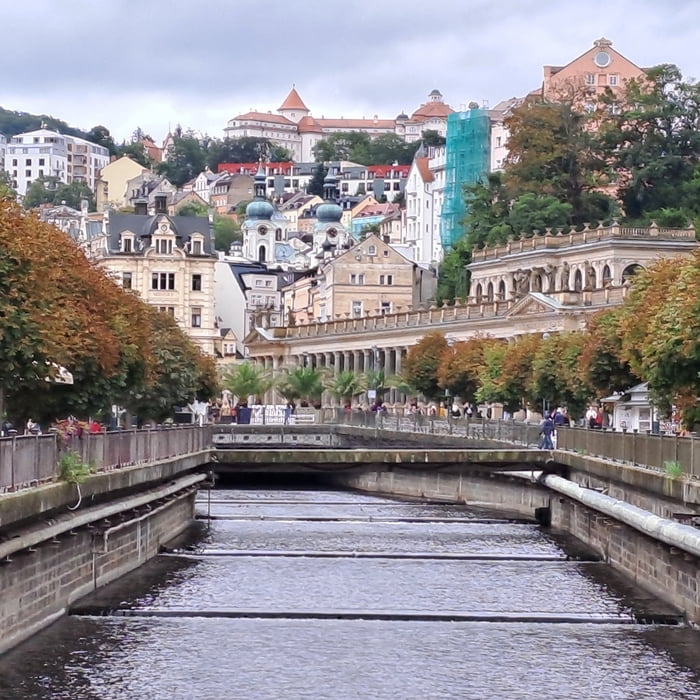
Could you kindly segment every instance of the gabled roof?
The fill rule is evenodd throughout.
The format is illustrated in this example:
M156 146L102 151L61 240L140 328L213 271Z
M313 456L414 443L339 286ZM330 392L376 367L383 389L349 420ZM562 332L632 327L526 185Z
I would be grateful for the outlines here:
M310 111L306 106L296 90L294 86L292 88L280 107L279 106L278 111L289 110L299 110L308 112Z
M429 157L419 157L414 160L417 169L424 183L425 182L434 182L434 177L432 172L429 168Z
M407 176L410 169L410 165L367 165L367 171L376 177L381 178L387 177L392 173Z

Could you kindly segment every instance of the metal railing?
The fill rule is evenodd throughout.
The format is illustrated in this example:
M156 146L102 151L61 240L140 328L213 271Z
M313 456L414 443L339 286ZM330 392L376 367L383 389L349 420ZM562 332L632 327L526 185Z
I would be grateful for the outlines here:
M583 454L657 469L673 474L680 470L685 474L700 478L700 441L697 437L642 433L631 431L606 430L582 428L564 428L557 430L557 448L576 452Z
M457 418L430 416L419 414L400 415L369 411L345 412L338 408L334 417L328 413L334 409L323 409L318 422L332 422L359 427L370 427L382 430L460 437L470 440L485 440L513 444L530 447L537 447L539 436L539 427L535 424L518 423L513 421L500 421L475 418L470 419L462 417Z
M90 465L94 471L106 471L122 467L148 463L205 450L211 446L212 426L176 426L161 429L129 430L95 433L84 432L79 436L74 434L64 443L56 433L0 438L0 491L12 491L58 479L60 475L60 459L62 453L69 450L78 454L83 463Z

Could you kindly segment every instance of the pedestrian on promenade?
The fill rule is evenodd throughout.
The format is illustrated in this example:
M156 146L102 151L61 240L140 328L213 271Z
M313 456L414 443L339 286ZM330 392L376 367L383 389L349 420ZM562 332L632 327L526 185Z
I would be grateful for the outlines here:
M547 415L544 419L540 427L540 434L542 437L540 444L540 449L553 449L554 447L552 438L555 427L551 417Z

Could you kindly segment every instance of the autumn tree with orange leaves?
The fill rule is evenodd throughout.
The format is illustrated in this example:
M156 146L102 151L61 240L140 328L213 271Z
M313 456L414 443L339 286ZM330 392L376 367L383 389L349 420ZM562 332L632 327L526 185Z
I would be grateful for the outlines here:
M157 313L134 294L119 288L101 268L88 261L72 239L55 228L25 213L10 199L0 199L0 388L7 403L7 411L13 419L33 418L42 421L51 421L66 415L86 416L103 414L114 403L152 413L156 407L147 405L138 398L157 384L158 373L163 371L159 356L160 342L167 342L171 347L186 348L179 359L195 368L196 382L173 383L170 398L181 403L192 400L197 390L208 383L214 365L197 355L191 341L180 331L161 340L155 331ZM57 384L51 380L59 365L67 368L73 375L73 385Z
M407 383L412 386L426 397L430 399L435 398L441 393L437 374L443 352L449 347L444 335L438 331L427 334L415 345L410 348L406 357L402 374Z

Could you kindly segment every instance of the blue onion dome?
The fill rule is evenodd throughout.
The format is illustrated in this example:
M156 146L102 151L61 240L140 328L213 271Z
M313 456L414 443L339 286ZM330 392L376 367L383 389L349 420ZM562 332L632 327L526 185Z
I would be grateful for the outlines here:
M274 213L274 207L267 200L258 200L256 199L248 204L246 208L246 218L260 220L258 219L270 220Z
M334 203L330 203L326 202L318 206L316 213L317 221L321 223L337 223L341 220L343 212L340 206Z

